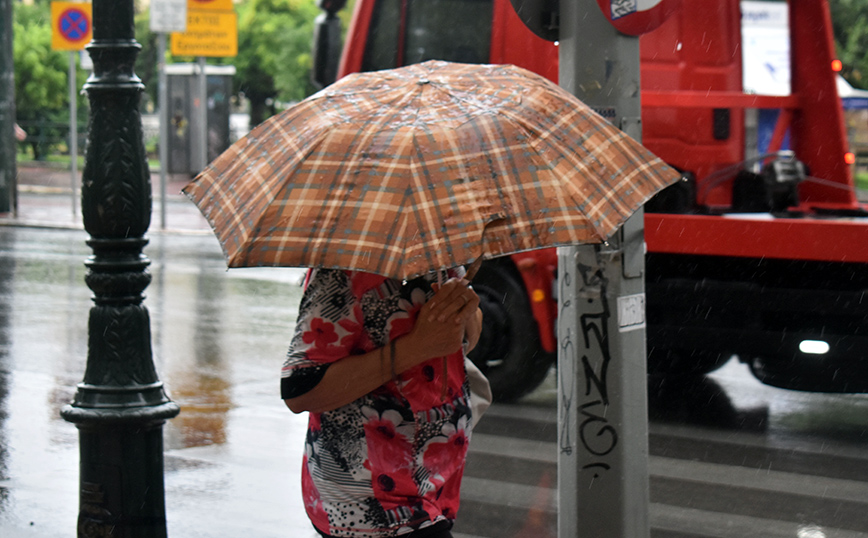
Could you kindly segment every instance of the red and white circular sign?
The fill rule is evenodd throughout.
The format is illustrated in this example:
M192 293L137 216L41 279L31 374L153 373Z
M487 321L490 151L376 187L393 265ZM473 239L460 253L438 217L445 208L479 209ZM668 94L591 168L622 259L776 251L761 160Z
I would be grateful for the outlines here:
M671 14L680 7L681 0L596 0L603 13L615 28L624 34L637 36L651 31L657 28L667 20Z

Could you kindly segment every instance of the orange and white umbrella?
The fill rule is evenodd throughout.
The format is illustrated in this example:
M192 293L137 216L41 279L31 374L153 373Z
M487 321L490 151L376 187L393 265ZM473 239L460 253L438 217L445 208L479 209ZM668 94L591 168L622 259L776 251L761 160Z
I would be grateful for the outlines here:
M649 197L678 179L678 173L566 91L542 77L515 66L461 64L433 61L397 69L350 75L258 126L214 161L184 189L212 225L231 267L276 266L344 268L403 278L512 253L546 247L606 241Z

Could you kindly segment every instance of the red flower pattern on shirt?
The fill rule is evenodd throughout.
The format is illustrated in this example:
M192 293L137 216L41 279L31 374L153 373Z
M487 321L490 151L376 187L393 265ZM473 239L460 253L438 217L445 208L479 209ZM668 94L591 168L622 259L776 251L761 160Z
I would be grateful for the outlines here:
M363 538L392 537L455 517L459 506L459 491L470 432L468 395L461 351L448 358L447 392L443 398L443 359L434 359L405 372L368 395L335 411L310 414L302 483L305 506L312 523L325 533ZM387 346L389 341L411 332L420 307L431 297L430 282L402 283L359 273L324 271L310 279L308 291L313 298L299 314L296 336L283 372L285 378L355 353L363 353ZM368 495L358 496L367 487Z
M338 340L338 336L335 330L333 323L326 321L322 318L313 318L310 323L310 330L304 333L303 337L303 341L308 344L313 343L315 347L322 348L326 348Z

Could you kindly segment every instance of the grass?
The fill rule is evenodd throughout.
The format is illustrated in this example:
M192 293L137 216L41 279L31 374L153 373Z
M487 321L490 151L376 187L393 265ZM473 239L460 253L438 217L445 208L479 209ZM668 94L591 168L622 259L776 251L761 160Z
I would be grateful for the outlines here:
M868 190L868 172L855 172L855 178L856 188L862 190Z
M69 169L71 166L70 156L59 154L46 156L44 160L36 161L29 153L17 152L17 163L20 165L41 165L48 166L52 168ZM159 159L148 159L148 165L150 170L159 170ZM77 168L79 171L83 170L84 164L84 156L79 156L77 160Z
M70 155L53 154L45 156L44 159L37 161L28 152L18 152L16 156L17 163L22 164L39 164L49 166L55 168L70 168ZM79 155L77 162L79 170L84 166L84 157Z

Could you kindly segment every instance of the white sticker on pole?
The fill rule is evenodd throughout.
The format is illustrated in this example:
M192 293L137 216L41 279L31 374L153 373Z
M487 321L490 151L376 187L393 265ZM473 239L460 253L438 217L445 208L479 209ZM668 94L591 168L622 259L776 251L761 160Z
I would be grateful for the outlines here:
M681 0L597 0L598 5L605 16L618 31L628 35L640 35L654 30L666 21L674 11L680 7Z
M619 332L625 332L644 328L646 326L645 315L645 294L639 294L617 297L617 315Z

